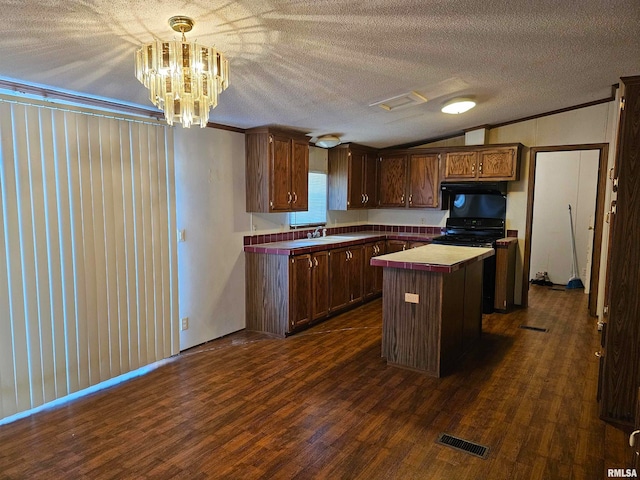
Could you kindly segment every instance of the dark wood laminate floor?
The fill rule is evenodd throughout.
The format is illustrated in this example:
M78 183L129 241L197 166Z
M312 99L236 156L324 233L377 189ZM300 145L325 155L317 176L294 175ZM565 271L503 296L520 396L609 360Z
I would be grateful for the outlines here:
M587 317L587 297L580 291L558 291L533 286L528 310L484 316L482 342L453 375L440 379L389 366L380 358L381 304L379 300L285 340L243 331L183 353L174 361L146 375L70 403L0 427L0 478L106 478L351 479L605 479L605 468L626 468L629 455L625 434L598 420L596 397L598 336L594 320ZM488 458L482 459L434 443L441 431L490 447ZM548 333L518 329L521 323L550 329Z

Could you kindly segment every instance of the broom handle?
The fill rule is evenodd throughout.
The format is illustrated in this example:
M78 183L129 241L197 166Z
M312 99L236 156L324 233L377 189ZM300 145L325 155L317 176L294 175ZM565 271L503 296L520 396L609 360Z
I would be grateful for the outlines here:
M577 277L578 275L577 268L577 255L575 243L575 238L573 225L571 204L568 205L569 210L570 222L571 235L572 247L573 258L572 267L572 278Z

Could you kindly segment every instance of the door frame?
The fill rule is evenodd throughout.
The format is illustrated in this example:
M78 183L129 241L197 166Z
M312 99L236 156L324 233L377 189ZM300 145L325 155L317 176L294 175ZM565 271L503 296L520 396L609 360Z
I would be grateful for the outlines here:
M522 292L521 301L523 307L528 307L528 296L531 254L531 246L536 167L538 153L549 152L591 150L599 150L598 176L596 200L596 209L594 219L594 233L592 251L591 272L589 298L589 314L595 317L597 313L597 303L603 228L607 165L609 143L598 143L596 144L587 144L535 147L530 147L530 156L527 191L527 208L525 242L523 265Z

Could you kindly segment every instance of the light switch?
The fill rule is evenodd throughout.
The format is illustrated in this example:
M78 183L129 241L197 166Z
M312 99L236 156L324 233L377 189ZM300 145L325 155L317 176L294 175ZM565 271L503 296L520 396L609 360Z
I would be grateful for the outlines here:
M178 242L183 242L185 241L186 233L184 229L180 229L179 231L178 229Z
M409 293L405 293L405 302L410 303L418 304L419 302L419 295L417 294Z

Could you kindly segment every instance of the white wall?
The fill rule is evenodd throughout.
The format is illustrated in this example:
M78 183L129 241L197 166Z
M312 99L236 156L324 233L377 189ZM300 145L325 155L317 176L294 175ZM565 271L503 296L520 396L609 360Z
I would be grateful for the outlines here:
M551 281L556 284L566 284L570 278L573 260L568 205L572 207L572 213L578 264L576 272L585 286L585 293L589 293L589 286L587 270L587 256L591 254L592 230L595 215L599 160L599 150L579 151L567 151L541 152L537 154L532 232L530 279L536 278L536 272L547 272Z
M179 317L189 317L189 329L180 332L180 350L185 349L244 328L245 324L245 303L243 238L250 230L250 215L245 212L245 145L244 134L209 128L203 129L198 128L184 129L174 128L176 183L177 228L186 230L185 241L178 244Z
M180 332L180 350L185 349L245 328L245 286L243 236L289 231L289 213L245 213L245 144L244 134L210 128L202 129L197 128L185 129L178 127L174 130L175 148L177 228L186 232L186 241L178 244L178 273L180 318L189 317L189 329ZM367 212L330 212L328 216L328 226L352 225L367 222ZM327 171L327 149L310 147L310 164L313 169Z

